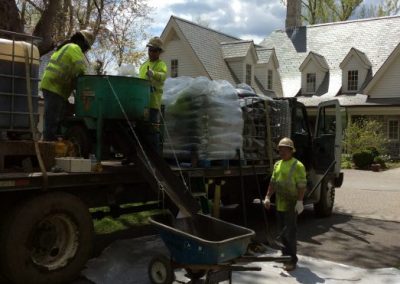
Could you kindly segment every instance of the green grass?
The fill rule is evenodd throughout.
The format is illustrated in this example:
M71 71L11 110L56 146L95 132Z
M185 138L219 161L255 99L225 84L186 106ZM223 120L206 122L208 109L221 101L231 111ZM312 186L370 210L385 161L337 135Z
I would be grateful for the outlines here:
M149 224L148 217L162 212L162 210L153 210L147 211L137 213L127 214L121 215L120 217L116 218L109 217L109 216L99 220L94 220L94 228L96 234L108 234L127 229L137 226ZM98 208L95 209L98 210Z

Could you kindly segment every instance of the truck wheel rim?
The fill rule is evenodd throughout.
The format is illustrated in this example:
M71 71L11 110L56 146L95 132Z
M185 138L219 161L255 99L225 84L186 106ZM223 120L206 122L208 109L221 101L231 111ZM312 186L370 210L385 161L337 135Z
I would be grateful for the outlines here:
M167 275L167 269L163 263L156 261L158 262L154 262L151 268L151 272L152 278L153 279L155 283L163 283L166 281Z
M71 219L71 218L64 214L58 214L49 216L40 221L34 228L31 245L31 260L38 266L51 270L59 269L67 265L69 260L76 255L79 244L78 240L79 236L78 229L75 223Z

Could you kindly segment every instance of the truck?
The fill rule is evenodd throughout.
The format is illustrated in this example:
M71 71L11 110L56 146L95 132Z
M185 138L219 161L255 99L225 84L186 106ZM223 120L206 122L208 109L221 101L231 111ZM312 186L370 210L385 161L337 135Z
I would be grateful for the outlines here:
M172 165L150 148L141 137L146 135L146 103L151 87L147 81L135 78L122 78L118 76L82 76L78 80L73 113L64 124L65 138L72 143L79 155L87 158L90 153L96 154L99 171L79 172L50 171L54 165L56 143L39 141L33 126L38 120L36 105L38 77L35 73L35 53L33 38L28 38L32 43L18 56L19 39L22 35L1 31L13 37L10 41L3 40L7 47L0 46L0 61L10 64L9 73L0 75L0 100L14 103L1 104L0 114L11 122L1 125L0 160L0 271L11 283L67 283L77 277L91 256L94 238L93 219L105 217L91 208L108 207L112 216L164 207L176 212L192 213L207 209L202 204L214 201L213 213L218 216L219 204L236 205L243 218L239 223L246 224L246 209L255 199L264 197L274 163L278 158L276 146L283 133L293 139L296 147L296 157L306 165L308 181L305 204L313 204L317 216L325 217L331 215L334 201L335 188L340 187L343 180L340 165L343 113L337 100L321 103L315 120L310 119L305 106L294 98L271 99L245 98L244 113L248 112L246 120L249 127L243 135L256 136L264 141L261 147L245 146L236 159L227 161L212 161L207 164L185 161L190 165L183 168L179 162ZM132 162L126 164L117 159L110 159L111 153L120 153ZM261 154L255 158L248 154L261 149ZM133 84L135 88L126 89L126 84ZM310 125L314 122L315 126L313 133ZM123 110L133 108L128 114ZM24 85L17 93L17 86ZM133 95L135 103L129 103ZM22 98L18 105L14 102Z

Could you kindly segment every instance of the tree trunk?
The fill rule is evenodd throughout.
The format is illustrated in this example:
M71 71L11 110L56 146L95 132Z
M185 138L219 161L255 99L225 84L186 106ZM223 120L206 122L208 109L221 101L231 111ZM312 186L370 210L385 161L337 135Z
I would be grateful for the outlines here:
M47 53L54 48L55 44L53 37L55 33L54 27L56 27L56 23L57 17L61 7L61 0L51 0L47 6L42 14L40 19L35 28L33 34L35 36L41 37L42 39L38 46L39 52L41 56Z
M23 23L20 17L18 9L14 0L1 0L0 11L0 29L2 29L10 31L22 33L24 32Z

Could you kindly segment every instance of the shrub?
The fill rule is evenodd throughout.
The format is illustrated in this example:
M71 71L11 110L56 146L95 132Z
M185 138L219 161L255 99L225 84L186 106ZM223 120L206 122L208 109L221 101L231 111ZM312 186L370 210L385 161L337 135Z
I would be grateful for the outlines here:
M386 168L386 164L383 158L379 156L375 157L374 156L374 161L372 161L376 164L380 164L381 168L384 169Z
M364 151L360 151L353 154L353 161L356 167L360 169L368 169L370 165L374 162L374 157L373 153L369 150L362 150Z

